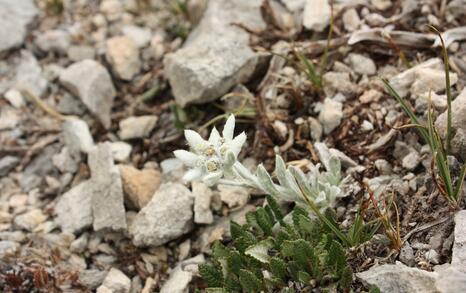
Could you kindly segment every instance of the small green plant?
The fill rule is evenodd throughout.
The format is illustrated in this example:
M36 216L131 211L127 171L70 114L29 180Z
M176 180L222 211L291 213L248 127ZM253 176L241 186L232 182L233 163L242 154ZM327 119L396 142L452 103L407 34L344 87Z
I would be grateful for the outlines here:
M295 57L299 60L298 67L306 74L308 78L317 89L321 90L323 86L323 75L327 66L328 60L328 55L331 41L333 33L334 24L333 5L333 1L330 2L331 11L329 29L325 48L317 68L314 64L312 60L308 59L302 52L295 49L293 51Z
M306 291L314 287L339 289L345 291L349 291L352 280L352 271L347 263L344 248L329 230L318 221L310 219L306 210L296 207L290 215L285 217L283 212L273 198L268 195L267 200L268 204L246 215L247 224L241 226L233 221L230 226L232 241L231 245L226 246L219 242L214 243L212 250L212 263L201 265L199 269L202 277L209 287L205 292L278 292L299 292Z
M437 129L434 124L434 115L430 100L427 115L427 121L425 125L421 124L420 119L416 115L408 102L403 99L389 83L386 79L382 79L389 93L396 99L413 124L409 125L417 128L421 137L429 146L433 155L431 167L433 180L441 194L446 198L452 207L457 208L463 192L462 188L466 173L466 162L462 167L459 175L456 180L455 184L454 176L448 162L448 157L451 153L452 125L452 115L451 102L452 102L448 55L445 45L440 33L436 29L432 27L433 30L437 32L441 41L444 60L445 77L447 101L447 126L445 139L442 139ZM438 177L435 173L435 169L437 169Z

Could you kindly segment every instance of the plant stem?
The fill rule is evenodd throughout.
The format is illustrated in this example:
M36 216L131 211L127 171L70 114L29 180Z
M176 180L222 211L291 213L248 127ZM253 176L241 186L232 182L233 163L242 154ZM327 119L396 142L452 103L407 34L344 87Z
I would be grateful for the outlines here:
M443 58L444 63L445 79L446 84L447 106L447 123L446 146L446 152L447 156L451 154L451 150L452 128L452 111L451 102L452 104L451 87L449 69L449 61L447 49L440 31L433 26L429 26L438 36L441 42Z
M446 148L447 148L446 152L448 156L451 152L451 148L452 130L452 109L451 102L452 104L451 89L450 80L449 67L449 63L448 54L443 40L441 36L439 36L441 40L442 44L444 58L445 74L446 85L447 105L447 144Z
M336 236L343 242L345 246L351 247L352 245L351 243L346 236L342 233L340 229L334 225L323 215L322 214L317 206L304 194L302 190L301 191L304 199L308 205L311 209L321 221L322 222L335 233Z

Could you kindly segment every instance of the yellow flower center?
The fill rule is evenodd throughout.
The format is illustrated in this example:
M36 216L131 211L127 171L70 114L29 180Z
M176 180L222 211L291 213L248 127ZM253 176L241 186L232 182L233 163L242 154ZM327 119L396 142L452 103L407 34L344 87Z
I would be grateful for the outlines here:
M206 167L208 171L209 172L213 172L218 170L218 166L219 167L217 162L215 161L209 161L206 163Z
M212 147L210 147L204 150L204 155L209 156L210 156L214 155L215 151Z

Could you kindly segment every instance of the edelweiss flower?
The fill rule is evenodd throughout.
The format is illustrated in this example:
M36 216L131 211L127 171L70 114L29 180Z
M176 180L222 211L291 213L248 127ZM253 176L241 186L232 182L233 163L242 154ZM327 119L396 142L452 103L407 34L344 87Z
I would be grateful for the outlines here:
M185 137L190 147L190 151L182 150L178 150L174 152L175 156L191 169L187 172L183 178L186 181L201 180L208 185L211 186L218 182L224 176L224 172L229 172L239 153L246 139L246 135L244 132L234 138L235 119L233 114L226 121L222 134L223 138L214 127L208 140L204 140L198 133L192 130L185 130Z

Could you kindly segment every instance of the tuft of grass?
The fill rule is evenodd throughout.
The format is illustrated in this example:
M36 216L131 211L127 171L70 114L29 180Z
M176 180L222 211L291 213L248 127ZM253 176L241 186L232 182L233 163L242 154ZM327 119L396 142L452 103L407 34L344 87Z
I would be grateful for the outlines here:
M375 215L383 227L386 235L390 241L394 250L401 251L402 241L400 233L400 224L398 208L396 204L393 200L393 196L388 200L384 200L379 202L376 200L373 192L369 190L369 199L373 206L375 211ZM391 207L393 207L395 212L396 222L394 226L392 222L390 212Z
M364 214L363 210L359 210L351 227L346 232L341 229L336 221L332 210L328 208L325 213L322 213L319 208L302 188L300 188L304 199L309 208L311 209L324 226L332 232L341 242L344 247L355 247L368 241L371 240L381 225L380 219L370 222L364 222Z
M301 51L293 50L296 57L299 61L299 66L305 73L314 86L319 90L321 90L323 86L323 75L327 66L328 62L328 56L330 45L331 40L333 35L334 21L333 2L332 0L330 4L331 10L329 29L326 45L322 56L319 63L318 68L315 67L312 60L308 59Z
M444 62L445 78L447 101L447 121L446 138L443 140L439 134L437 129L434 124L434 115L429 95L429 106L427 116L427 125L422 125L420 121L409 104L403 99L389 83L386 79L382 78L382 81L388 91L398 102L404 111L409 117L412 123L410 126L416 127L421 137L429 146L433 155L431 167L433 180L441 194L446 198L452 207L457 208L461 199L462 193L462 188L466 173L466 162L462 167L459 175L456 180L456 186L454 176L448 162L448 157L451 153L452 127L452 108L451 103L452 101L448 54L442 37L439 31L435 28L431 27L438 35L441 41ZM437 169L438 176L435 175L435 169Z

